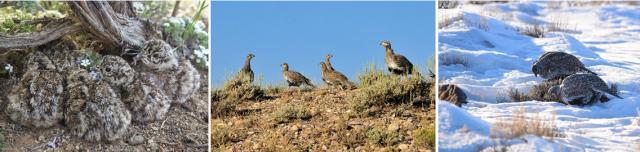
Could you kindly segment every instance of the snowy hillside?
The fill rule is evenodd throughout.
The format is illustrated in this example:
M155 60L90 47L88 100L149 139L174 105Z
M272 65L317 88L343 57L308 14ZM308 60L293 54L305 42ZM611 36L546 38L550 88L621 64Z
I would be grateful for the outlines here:
M468 97L469 103L460 108L446 102L438 102L439 146L440 151L490 151L494 150L521 151L636 151L640 150L640 13L640 5L614 4L577 6L571 7L554 5L543 2L519 2L512 3L477 5L466 4L457 9L439 9L439 16L439 69L440 84L455 84L464 90ZM617 83L623 100L615 98L608 102L587 106L568 106L560 103L547 101L499 102L512 89L526 92L534 85L542 83L543 79L532 74L531 65L540 56L547 51L562 51L577 56L590 70L595 72L609 84ZM497 123L511 120L519 110L523 110L526 118L549 118L541 120L552 124L556 134L550 137L524 135L513 138L503 138L494 136ZM523 34L524 29L531 28L538 24L549 30L541 39Z

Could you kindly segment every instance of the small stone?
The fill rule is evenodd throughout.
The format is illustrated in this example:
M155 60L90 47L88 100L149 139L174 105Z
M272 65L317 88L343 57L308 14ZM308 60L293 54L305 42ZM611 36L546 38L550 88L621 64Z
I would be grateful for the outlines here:
M137 135L130 137L128 142L129 142L130 145L138 145L143 143L144 141L144 137L140 135Z
M404 151L408 149L409 147L409 145L405 144L401 144L397 147L400 149Z
M38 137L39 142L40 141L43 141L45 137L42 135Z
M294 125L289 129L292 131L299 131L300 128L296 125Z

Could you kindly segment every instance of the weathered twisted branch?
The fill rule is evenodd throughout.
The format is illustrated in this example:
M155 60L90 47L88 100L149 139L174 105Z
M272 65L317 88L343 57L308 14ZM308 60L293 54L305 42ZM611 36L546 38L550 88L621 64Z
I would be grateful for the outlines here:
M66 35L83 30L88 32L95 37L95 39L101 41L105 47L111 50L119 50L118 48L132 47L137 48L141 48L146 38L145 33L151 33L146 27L144 22L138 18L132 6L132 2L119 1L115 2L95 1L70 1L68 4L74 13L71 17L74 20L62 19L58 21L49 23L43 31L32 33L20 34L12 36L0 35L0 54L3 54L10 49L17 48L25 48L39 46L60 38Z

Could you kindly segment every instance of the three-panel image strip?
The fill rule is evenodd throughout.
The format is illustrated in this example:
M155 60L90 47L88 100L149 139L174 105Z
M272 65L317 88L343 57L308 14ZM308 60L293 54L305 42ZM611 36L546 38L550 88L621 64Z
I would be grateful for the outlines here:
M43 151L137 151L284 152L296 151L361 152L399 152L554 151L562 152L603 151L640 152L640 2L636 1L237 1L36 1L0 1L0 152Z

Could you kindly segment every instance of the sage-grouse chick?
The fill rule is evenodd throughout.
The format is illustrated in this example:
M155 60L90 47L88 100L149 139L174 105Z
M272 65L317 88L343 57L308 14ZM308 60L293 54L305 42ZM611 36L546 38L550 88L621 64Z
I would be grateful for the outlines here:
M54 70L57 68L56 67L52 61L51 62L50 58L43 53L39 51L33 51L33 52L29 54L26 60L25 64L26 70L33 70L37 69L46 70Z
M284 63L281 65L283 69L283 76L286 81L287 81L289 87L294 86L298 87L304 84L305 85L315 88L315 86L311 83L309 79L304 76L300 73L295 71L289 70L289 67L287 63Z
M106 82L92 80L86 70L79 68L74 68L67 72L67 76L66 81L67 85L66 89L67 99L65 110L65 123L73 135L89 141L105 141L110 142L121 138L127 130L131 121L131 116L129 112L125 107L116 93Z
M127 87L127 93L123 95L123 101L131 112L133 121L140 123L144 123L151 122L159 120L164 119L166 114L170 107L171 100L165 93L163 89L158 87L153 84L158 79L145 72L141 72L132 84Z
M551 95L551 97L560 98L565 104L578 105L586 105L594 103L600 101L604 102L609 101L605 94L609 94L622 99L617 93L613 92L609 87L602 79L595 75L591 74L574 74L569 76L564 79L560 85L552 87L549 89L547 94Z
M330 59L334 56L330 54L326 54L325 58L326 62L326 66L328 70L335 71L335 70L332 66L330 60Z
M401 55L397 54L395 54L390 42L385 40L380 43L385 49L385 64L390 72L397 75L403 75L412 74L413 70L413 66L411 62L405 57Z
M63 109L62 105L64 101L63 96L64 87L63 80L63 76L59 74L54 70L43 70L33 69L27 71L22 77L19 83L13 87L7 98L7 103L5 111L9 118L18 124L28 127L43 128L52 126L61 121L63 117Z
M96 66L100 71L103 80L110 84L113 88L117 88L117 91L127 86L133 82L135 74L135 72L129 64L122 58L117 56L107 55L102 57L102 61Z
M322 80L330 86L334 86L339 87L342 89L350 89L354 88L354 85L350 82L348 80L346 76L341 73L337 71L333 71L328 69L328 67L324 62L320 62L322 73Z
M249 81L250 83L253 82L254 78L254 73L251 69L251 59L255 57L256 56L252 54L248 54L246 58L245 63L239 74L239 75L242 80Z
M579 59L572 55L567 53L561 52L546 52L539 58L535 62L532 67L532 71L536 77L539 75L543 78L548 80L551 79L561 79L570 75L578 73L589 73L594 75L598 75L597 74L587 69L584 65Z
M169 95L172 100L172 103L183 104L191 98L200 87L200 75L196 68L192 65L190 61L184 58L180 63L179 70L171 75L169 81L164 86L166 95Z
M469 103L467 101L467 97L463 90L453 84L444 84L439 86L439 94L438 96L440 100L444 100L449 102L459 107L463 104Z
M178 56L169 44L162 40L156 39L150 40L145 42L143 47L141 60L143 64L148 68L155 71L161 72L166 71L177 70L179 65Z

